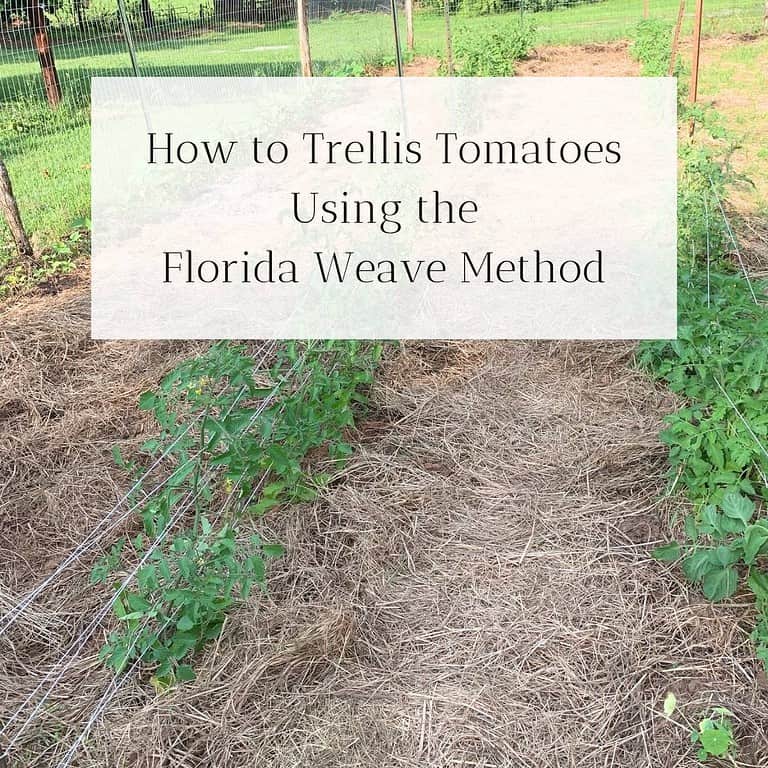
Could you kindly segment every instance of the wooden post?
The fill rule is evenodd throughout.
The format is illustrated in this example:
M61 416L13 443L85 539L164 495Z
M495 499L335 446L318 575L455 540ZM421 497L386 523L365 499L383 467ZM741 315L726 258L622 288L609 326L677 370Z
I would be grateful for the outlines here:
M0 209L15 242L19 257L26 261L30 261L33 255L33 251L25 230L13 192L11 181L4 163L0 157Z
M699 67L700 63L701 36L703 17L703 0L696 0L696 10L694 23L693 36L692 67L690 94L690 102L692 105L696 104L698 96ZM689 135L692 136L695 129L695 121L691 120Z
M454 72L452 50L452 37L450 19L450 5L451 0L444 0L444 18L446 42L446 63L449 76L453 76Z
M28 0L27 13L32 30L34 43L38 56L47 99L51 107L55 107L61 102L61 89L51 44L48 32L48 23L39 0Z
M685 0L680 0L679 11L675 28L671 52L671 56L667 75L672 76L674 73L677 56L682 25L684 19L685 7Z
M649 0L644 0L643 12L643 16L645 19L649 18Z
M414 51L414 31L413 8L413 0L405 0L404 7L405 7L406 29L406 45L408 51Z
M313 77L313 72L309 38L308 13L307 0L297 0L297 19L302 75L306 77Z

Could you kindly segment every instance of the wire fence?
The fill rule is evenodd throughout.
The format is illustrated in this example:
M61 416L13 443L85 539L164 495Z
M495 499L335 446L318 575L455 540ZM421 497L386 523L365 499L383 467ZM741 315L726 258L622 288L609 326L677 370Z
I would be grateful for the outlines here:
M0 156L7 164L24 220L38 248L60 237L77 217L87 216L89 208L89 111L91 78L109 76L296 76L302 74L296 0L0 0ZM535 26L537 45L594 43L628 38L644 16L675 23L680 5L679 0L396 0L399 40L405 56L433 59L432 71L451 56L452 34L495 27L503 17L528 19ZM308 30L314 75L326 76L362 75L395 65L397 58L391 0L307 0ZM704 34L757 32L764 26L765 0L705 0ZM687 0L682 34L691 33L695 0ZM7 238L0 228L0 267Z

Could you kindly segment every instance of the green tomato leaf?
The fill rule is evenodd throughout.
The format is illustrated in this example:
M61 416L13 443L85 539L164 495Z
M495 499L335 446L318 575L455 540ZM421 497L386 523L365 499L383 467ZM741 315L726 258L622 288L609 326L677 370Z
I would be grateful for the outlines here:
M704 595L711 601L716 602L727 598L733 595L736 590L738 582L738 576L736 570L731 567L726 567L713 570L706 574L703 579L702 586Z
M730 518L740 520L746 525L749 521L754 513L755 509L755 505L752 500L735 491L730 491L724 495L721 505L724 514Z
M191 666L184 664L178 666L176 670L175 675L176 679L183 682L193 681L196 677L195 673Z
M681 548L678 542L672 542L655 548L652 553L652 558L665 562L670 562L675 561L681 556Z
M761 550L768 540L768 528L761 524L756 524L748 527L745 533L744 540L744 561L749 565L754 563Z
M139 397L139 408L142 410L150 410L155 407L157 401L157 397L152 391L146 391L141 393Z
M285 554L285 547L279 544L266 544L262 546L262 551L265 556L274 558L281 557Z

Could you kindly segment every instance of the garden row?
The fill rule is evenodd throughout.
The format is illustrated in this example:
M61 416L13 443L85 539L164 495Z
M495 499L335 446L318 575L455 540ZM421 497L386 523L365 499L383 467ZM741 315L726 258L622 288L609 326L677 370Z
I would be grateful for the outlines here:
M767 286L750 280L722 201L732 185L740 181L730 168L729 158L736 144L713 110L689 106L684 87L680 89L681 142L678 209L679 236L678 338L673 341L642 342L637 355L639 364L681 397L682 406L666 418L667 426L660 437L669 447L669 475L672 490L682 490L692 505L682 521L681 539L658 548L654 554L660 561L679 562L686 577L700 586L705 596L712 601L723 601L744 590L752 593L757 614L751 635L758 655L768 670L768 493L768 327ZM667 25L648 21L641 26L633 50L647 75L665 75L670 58L670 32ZM730 756L734 748L728 710L720 708L702 722L692 738L700 747L699 758ZM690 124L696 129L695 139L688 138Z

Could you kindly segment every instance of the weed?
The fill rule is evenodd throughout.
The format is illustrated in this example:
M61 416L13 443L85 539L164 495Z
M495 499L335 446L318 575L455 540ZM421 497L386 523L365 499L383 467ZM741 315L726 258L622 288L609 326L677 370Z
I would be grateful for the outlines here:
M699 745L697 756L700 761L705 761L712 757L721 758L728 757L733 761L736 745L731 718L734 714L724 707L716 707L711 710L710 715L699 721L697 729L691 727L690 734L691 743ZM673 692L668 692L664 701L663 710L666 717L670 719L677 709L677 698ZM686 718L689 728L691 723Z
M716 707L709 716L700 721L698 729L691 732L691 742L700 746L698 753L699 760L704 761L711 757L722 758L732 755L735 749L735 743L731 719L732 714L728 709L721 707Z

